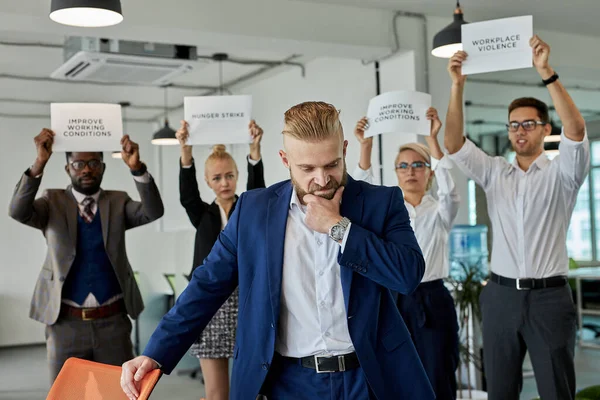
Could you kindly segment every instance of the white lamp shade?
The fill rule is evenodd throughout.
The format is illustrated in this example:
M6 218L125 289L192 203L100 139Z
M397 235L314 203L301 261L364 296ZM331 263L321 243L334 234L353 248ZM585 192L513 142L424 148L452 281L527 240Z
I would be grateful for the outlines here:
M79 27L104 27L116 25L123 21L120 0L52 0L51 7L50 19L60 24Z

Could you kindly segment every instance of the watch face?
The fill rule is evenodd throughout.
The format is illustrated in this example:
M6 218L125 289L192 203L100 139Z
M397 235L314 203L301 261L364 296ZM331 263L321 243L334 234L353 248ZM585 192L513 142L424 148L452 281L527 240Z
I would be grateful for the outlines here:
M331 231L332 235L331 235L334 240L341 240L343 237L343 230L342 226L338 225L334 225Z

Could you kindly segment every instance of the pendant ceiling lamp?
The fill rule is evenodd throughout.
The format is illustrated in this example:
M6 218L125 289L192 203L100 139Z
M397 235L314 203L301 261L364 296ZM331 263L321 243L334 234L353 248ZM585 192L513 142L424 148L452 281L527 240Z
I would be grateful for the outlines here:
M454 21L436 34L433 40L433 46L432 55L441 58L450 58L458 51L463 50L461 38L461 26L469 22L464 21L461 7L459 1L457 1L456 8L454 12Z
M161 129L154 133L151 143L155 145L175 145L179 144L179 143L176 137L176 131L169 126L168 117L167 87L165 86L164 90L165 104L165 112L164 125Z
M50 19L58 23L65 25L81 27L104 27L116 25L123 21L123 17L120 0L51 0L51 6Z

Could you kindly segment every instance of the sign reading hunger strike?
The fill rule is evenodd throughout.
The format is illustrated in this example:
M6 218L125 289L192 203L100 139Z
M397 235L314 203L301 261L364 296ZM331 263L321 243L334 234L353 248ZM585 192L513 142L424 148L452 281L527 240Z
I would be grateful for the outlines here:
M397 133L429 135L430 127L430 121L427 120L426 113L431 104L431 94L408 91L394 91L382 94L370 100L367 114L369 127L365 132L365 137L370 137L378 134L389 133Z
M122 117L121 106L117 104L73 103L51 103L51 129L55 132L53 151L115 151L121 149L120 141L123 135Z

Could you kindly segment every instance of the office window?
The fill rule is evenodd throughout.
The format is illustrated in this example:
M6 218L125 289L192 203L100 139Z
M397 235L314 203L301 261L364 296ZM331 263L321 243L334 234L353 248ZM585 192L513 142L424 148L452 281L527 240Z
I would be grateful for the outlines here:
M600 259L600 168L596 167L591 170L591 185L593 189L593 194L592 209L594 213L594 217L593 221L595 238L596 260ZM597 148L600 148L598 145Z
M579 191L577 199L571 219L569 229L567 235L567 247L569 256L579 261L593 261L592 238L591 214L589 186L589 180L586 180Z
M570 225L567 238L567 247L569 256L578 261L589 262L595 262L600 261L600 147L600 141L591 141L591 169L588 177L579 192Z
M469 214L468 212L469 218L469 225L477 225L476 197L476 191L475 182L469 178L468 183L468 198Z

